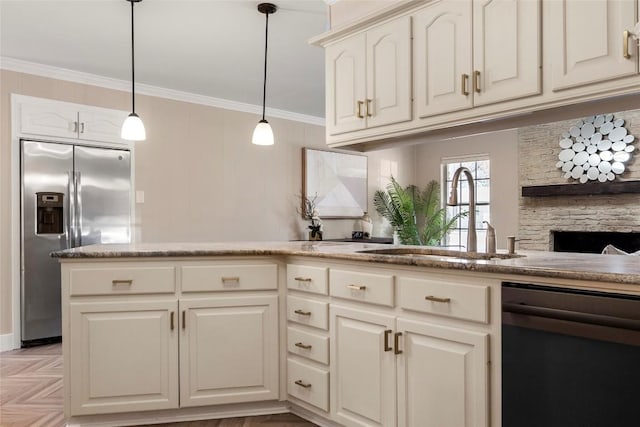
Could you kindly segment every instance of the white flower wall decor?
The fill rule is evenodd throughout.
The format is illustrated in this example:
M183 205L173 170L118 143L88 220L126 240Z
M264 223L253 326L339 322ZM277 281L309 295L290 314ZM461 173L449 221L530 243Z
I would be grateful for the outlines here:
M607 114L588 117L580 120L566 132L562 134L559 144L561 149L556 166L562 170L565 178L577 180L581 183L592 181L604 182L613 180L625 171L625 165L630 159L635 148L632 144L635 140L634 136L628 133L623 119L615 119L613 114Z

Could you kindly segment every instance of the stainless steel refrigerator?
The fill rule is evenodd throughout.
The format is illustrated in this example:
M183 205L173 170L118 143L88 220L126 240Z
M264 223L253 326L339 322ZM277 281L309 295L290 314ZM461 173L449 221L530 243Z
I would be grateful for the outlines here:
M48 255L53 251L85 245L104 243L130 243L131 203L130 154L128 150L91 147L68 144L21 140L21 231L22 235L21 256L21 337L23 346L41 342L61 336L61 287L59 262Z

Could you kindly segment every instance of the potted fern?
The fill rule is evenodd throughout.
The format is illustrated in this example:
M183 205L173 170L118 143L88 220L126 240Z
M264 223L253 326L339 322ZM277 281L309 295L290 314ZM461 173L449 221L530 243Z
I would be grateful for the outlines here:
M387 185L386 190L377 190L374 195L374 205L378 213L387 220L398 234L399 239L401 244L435 246L439 245L444 236L455 227L456 221L460 218L466 216L469 212L462 212L449 219L446 218L446 209L440 206L440 184L434 180L430 181L425 188L421 189L414 185L404 187L397 182L395 178L391 176L391 182Z

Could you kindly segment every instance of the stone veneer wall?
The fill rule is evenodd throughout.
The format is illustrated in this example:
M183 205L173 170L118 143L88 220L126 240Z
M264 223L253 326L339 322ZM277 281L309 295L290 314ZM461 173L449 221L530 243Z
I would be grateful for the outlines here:
M602 231L621 232L640 231L640 194L576 196L522 197L520 192L519 199L519 221L518 238L523 239L520 243L520 249L537 250L550 250L550 239L551 231ZM549 123L518 129L519 185L520 190L522 186L560 184L583 185L572 179L565 179L561 170L555 167L560 150L559 143L561 134L568 131L579 119ZM614 117L624 119L628 132L637 138L633 143L636 149L631 160L627 163L625 172L616 178L617 181L640 179L640 109L614 113Z

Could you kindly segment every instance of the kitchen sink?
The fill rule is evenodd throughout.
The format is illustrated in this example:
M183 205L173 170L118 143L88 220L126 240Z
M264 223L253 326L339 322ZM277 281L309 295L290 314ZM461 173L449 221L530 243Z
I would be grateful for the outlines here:
M413 257L423 257L452 259L475 260L497 260L523 257L524 255L500 253L488 253L470 252L433 248L399 247L394 248L376 249L357 251L361 253L380 255L406 256Z

